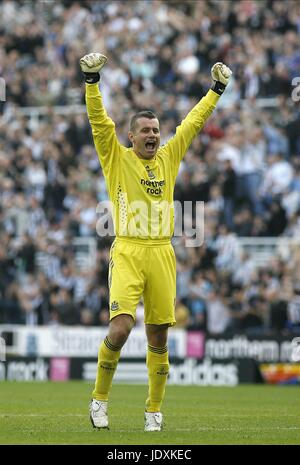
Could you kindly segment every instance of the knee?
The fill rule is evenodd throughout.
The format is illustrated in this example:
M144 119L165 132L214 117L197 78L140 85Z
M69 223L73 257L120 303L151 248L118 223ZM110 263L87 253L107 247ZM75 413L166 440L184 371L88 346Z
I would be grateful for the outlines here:
M114 345L122 347L125 343L129 335L134 324L133 318L128 315L120 315L111 320L108 337L111 343Z
M167 344L167 336L162 334L156 334L154 335L150 335L152 336L148 337L148 342L151 346L156 347L165 347Z
M148 325L147 324L146 329L148 344L154 347L164 347L167 345L168 333L168 326L163 325L159 326L152 325Z
M129 332L131 331L128 331L124 328L118 328L110 331L108 336L109 340L113 345L123 347L129 335Z

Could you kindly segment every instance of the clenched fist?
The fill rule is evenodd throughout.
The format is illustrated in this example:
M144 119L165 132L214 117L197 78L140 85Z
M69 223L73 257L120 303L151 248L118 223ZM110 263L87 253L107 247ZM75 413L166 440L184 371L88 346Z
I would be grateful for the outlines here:
M105 55L98 53L91 53L86 55L80 59L80 65L81 69L85 76L85 81L88 83L95 83L99 81L100 77L99 73L100 71L107 61L107 57Z
M224 92L225 88L227 85L232 74L232 72L229 67L224 64L220 62L216 62L211 69L211 76L214 82L212 89L220 95Z
M231 77L232 72L229 67L228 67L224 64L220 62L216 62L211 69L211 75L213 80L218 81L219 81L225 85L227 85L229 81L230 75Z

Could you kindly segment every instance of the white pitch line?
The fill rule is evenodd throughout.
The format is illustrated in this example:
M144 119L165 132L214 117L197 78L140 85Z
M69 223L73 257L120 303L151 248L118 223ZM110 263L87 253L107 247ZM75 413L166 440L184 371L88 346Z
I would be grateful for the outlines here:
M300 430L300 426L292 427L274 427L258 428L254 427L250 428L249 427L245 428L231 427L227 428L213 427L198 427L197 429L193 428L191 431L191 428L170 428L169 433L174 432L206 432L238 432L245 433L250 432L279 431L283 431L287 430L289 431L296 430ZM142 432L141 429L115 429L111 426L111 433L135 433ZM69 430L53 430L52 433L70 433L68 434L78 433L83 434L81 433L89 434L94 431L73 430L67 429ZM21 433L40 433L40 431L30 429L23 429ZM46 430L43 432L47 432ZM106 433L109 434L109 432Z
M60 417L64 418L65 417L89 417L85 414L72 414L68 413L64 414L47 414L49 413L39 414L32 413L26 414L4 413L0 413L0 418L3 417L56 417L54 418ZM252 415L239 415L223 414L225 415L220 414L219 417L225 417L232 418L230 417L240 418L249 417ZM280 416L288 417L292 417L299 418L299 415L295 414L283 414ZM259 419L265 417L274 416L270 413L271 414L267 414L257 415L256 417ZM173 417L177 417L177 415L170 414L169 413L168 418ZM210 415L203 415L202 418L204 419Z
M194 432L198 433L207 431L208 432L217 432L236 431L242 433L250 433L253 431L261 432L266 431L273 431L275 428L269 428L257 430L258 429L233 430L229 430L225 428L220 428L212 429L204 428L202 429L193 429L193 433ZM53 433L84 434L102 434L97 431L91 430L92 431L74 430L56 430L51 432ZM144 433L143 429L130 430L126 429L116 429L110 428L110 431L108 431L104 434L108 434L113 433L113 434L124 433L128 433L126 434L135 433L133 434L139 433L143 434ZM181 429L171 429L165 432L169 433L173 433L180 432L180 433L187 432L192 433L191 429ZM41 431L33 430L24 430L20 431L25 434L29 433L34 434L41 433ZM300 427L289 427L285 428L279 428L278 431L285 430L300 430ZM44 430L42 433L49 433L49 431Z
M4 414L0 414L0 418L9 417L64 417L62 418L69 417L88 417L87 415L81 414L37 414L26 414L2 413Z

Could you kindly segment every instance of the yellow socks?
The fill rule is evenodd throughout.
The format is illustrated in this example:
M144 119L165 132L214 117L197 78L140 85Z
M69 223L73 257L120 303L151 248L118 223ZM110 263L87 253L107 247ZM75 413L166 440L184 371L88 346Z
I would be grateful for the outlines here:
M168 352L167 346L162 348L159 348L148 345L147 358L148 375L149 379L149 390L148 397L146 401L146 412L160 412L162 402L164 397L166 384L169 371Z
M98 356L98 366L96 380L95 384L95 388L92 394L93 399L101 401L108 401L109 392L111 388L112 382L113 377L119 360L121 351L121 347L115 346L110 343L107 336L100 346Z
M148 345L147 358L147 362L149 382L149 388L148 397L146 401L146 412L158 412L160 411L165 392L165 388L169 371L168 352L167 347L162 348L158 348ZM93 398L100 401L108 401L108 398L111 387L114 374L120 357L121 347L113 346L106 337L100 346L98 356L98 367L95 385L95 388L92 394Z

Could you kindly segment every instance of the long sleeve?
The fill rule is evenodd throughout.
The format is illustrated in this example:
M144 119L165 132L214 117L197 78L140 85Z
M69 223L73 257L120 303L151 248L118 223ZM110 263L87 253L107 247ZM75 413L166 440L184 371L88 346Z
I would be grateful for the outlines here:
M179 165L181 161L188 149L192 141L202 128L213 111L220 96L210 89L207 94L196 104L177 128L176 133L167 143L164 147L164 151L171 157L171 162L174 167L174 176L176 176L178 171Z
M120 151L120 144L117 138L115 128L115 124L107 114L102 101L102 97L97 83L95 84L86 84L86 102L88 117L92 130L93 137L96 150L105 176L109 176L113 167L117 162Z

